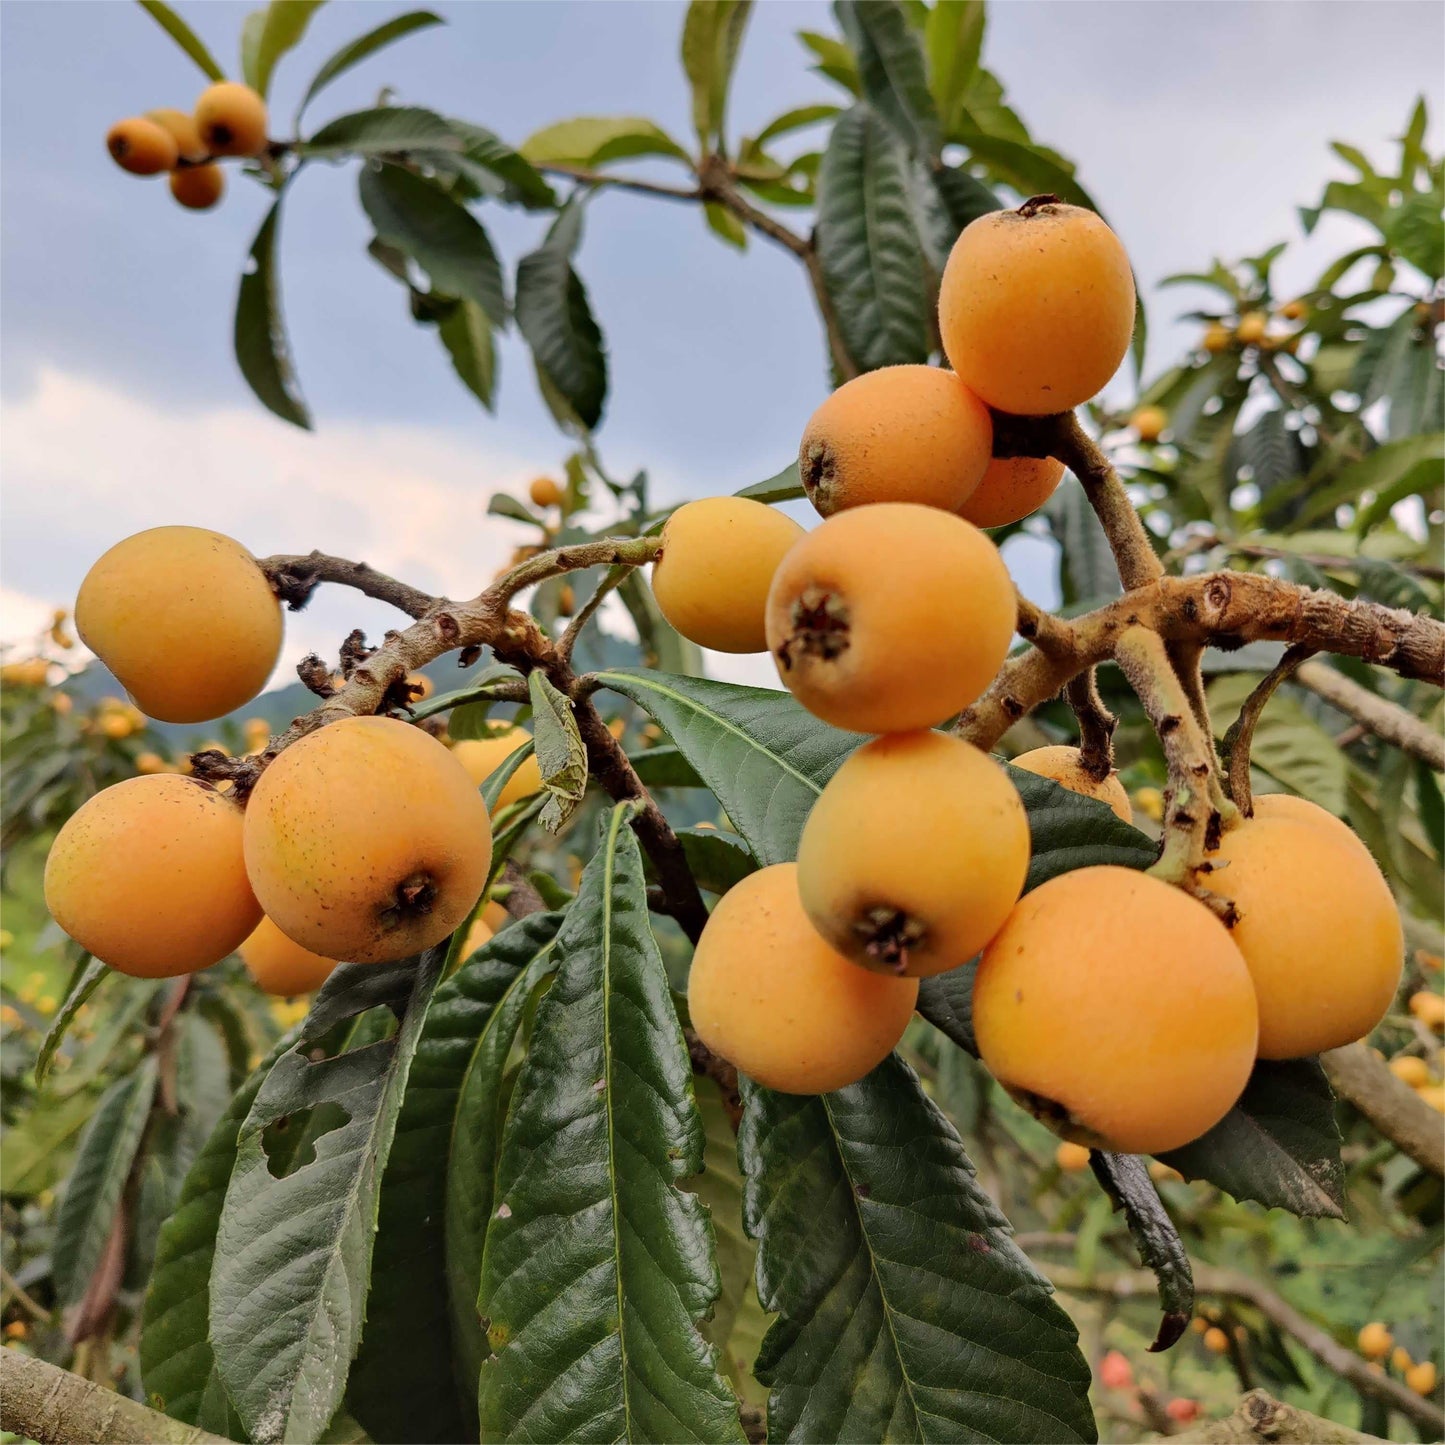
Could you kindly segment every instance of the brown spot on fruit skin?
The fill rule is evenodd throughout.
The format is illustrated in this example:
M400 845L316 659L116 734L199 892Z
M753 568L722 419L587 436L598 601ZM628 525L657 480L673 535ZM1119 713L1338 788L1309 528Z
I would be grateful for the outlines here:
M121 168L133 174L145 176L167 171L174 167L179 157L179 149L175 139L167 129L147 117L134 117L116 123L107 134L106 143L111 156Z

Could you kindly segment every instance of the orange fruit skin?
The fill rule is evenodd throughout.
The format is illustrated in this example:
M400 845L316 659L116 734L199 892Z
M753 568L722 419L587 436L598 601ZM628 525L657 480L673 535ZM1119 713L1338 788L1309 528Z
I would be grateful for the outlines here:
M165 127L146 117L134 117L115 123L107 133L106 144L111 156L122 169L137 175L152 175L171 169L176 163L179 153L175 138Z
M1363 1038L1381 1021L1394 998L1403 971L1404 937L1398 911L1387 883L1364 846L1310 820L1266 811L1226 832L1209 862L1227 864L1202 877L1208 889L1234 902L1241 916L1230 931L1250 967L1259 1001L1261 1058L1280 1059L1307 1056Z
M555 480L549 477L539 476L529 484L529 495L534 505L545 508L561 505L564 494Z
M1241 1095L1256 1058L1257 1010L1249 972L1228 931L1201 902L1147 874L1112 866L1091 866L1055 877L1026 895L982 953L973 994L973 1022L982 1060L998 1080L1062 1136L1091 1146L1144 1155L1178 1148L1203 1134L1221 1120Z
M171 774L130 778L94 794L60 829L47 859L44 886L47 907L62 929L92 954L120 972L143 978L170 978L206 968L233 952L257 925L262 911L248 882L242 856L243 818L240 808L207 784Z
M799 902L795 864L783 863L758 870L733 887L717 904L696 947L688 982L690 1022L707 1046L763 1086L793 1094L826 1093L858 1081L884 1060L900 1040L916 1005L918 985L915 979L888 977L859 969L831 949L813 929Z
M853 753L824 788L805 825L798 853L798 886L803 905L814 926L833 948L863 967L921 978L967 963L1001 927L1023 890L1030 856L1029 822L1017 791L995 759L962 740L938 732L922 731L879 737ZM893 909L922 926L924 936L909 944L901 968L868 949L862 929L873 909Z
M1157 441L1168 424L1167 414L1159 407L1145 406L1136 410L1130 418L1130 423L1141 441L1148 443Z
M963 506L985 475L992 457L993 423L987 408L951 371L924 365L896 365L865 373L836 389L810 417L799 448L799 470L806 493L824 518L851 507L881 502L910 502L956 512Z
M1372 1321L1363 1326L1357 1335L1357 1344L1360 1352L1370 1359L1379 1359L1389 1354L1394 1344L1393 1336L1389 1330L1382 1322Z
M263 916L255 931L240 945L239 952L249 974L259 989L268 994L285 997L307 994L317 989L337 966L337 960L313 953L291 940L268 918Z
M210 155L252 157L259 155L267 146L267 110L264 100L254 89L241 83L222 81L209 86L199 97L194 110L194 119L202 142Z
M224 195L225 179L221 166L209 163L189 166L171 171L169 179L169 188L174 199L184 208L192 210L206 210L215 206Z
M316 954L363 963L390 962L421 952L444 939L464 922L485 886L492 852L488 811L466 771L437 739L409 724L381 717L353 717L322 727L281 752L262 775L247 804L244 847L247 873L264 911L290 939Z
M169 722L213 721L246 703L262 690L279 658L283 629L280 605L252 555L235 540L200 527L159 527L133 535L112 547L94 564L81 585L75 608L75 625L82 639L108 666L147 716Z
M168 132L176 142L179 159L195 163L207 159L207 151L193 116L177 109L159 108L146 112L145 119L152 121Z
M767 602L767 641L784 683L808 711L837 727L862 732L902 732L928 728L974 702L996 674L1009 649L1017 616L1013 584L995 545L973 525L934 508L904 503L882 503L839 513L802 538L778 565ZM829 636L826 655L796 638L798 620L820 605L846 613L846 632Z
M1359 855L1374 862L1373 856L1361 837L1341 818L1307 799L1288 793L1254 794L1252 801L1253 817L1261 819L1291 819L1312 827L1332 840L1357 851Z
M667 621L683 636L705 648L727 653L752 653L766 650L765 612L771 581L786 552L804 535L802 528L788 516L754 500L734 497L714 497L684 504L669 517L662 531L662 547L653 569L652 584L657 603Z
M1040 508L1055 491L1065 472L1064 464L1052 458L999 458L992 460L976 490L958 510L961 517L981 528L1001 527L1022 519Z
M1091 1151L1088 1147L1067 1141L1061 1141L1056 1150L1055 1161L1058 1168L1064 1173L1079 1172L1088 1168L1091 1155Z
M1021 754L1010 760L1014 766L1043 777L1049 778L1072 791L1105 803L1123 822L1132 823L1132 809L1127 792L1116 774L1112 773L1100 782L1084 769L1079 749L1064 745L1040 747Z
M955 372L988 406L1007 413L1041 415L1069 411L1096 395L1114 374L1128 349L1135 315L1135 291L1128 258L1116 235L1094 212L1064 204L1048 204L1025 216L1019 211L994 212L974 220L959 236L948 259L940 287L939 324L944 349Z
M488 738L459 740L452 745L452 754L478 788L520 747L528 741L530 736L522 727L513 726ZM493 815L515 802L539 792L544 787L539 765L533 753L519 765L501 791Z
M1260 311L1251 311L1242 316L1235 333L1236 340L1244 344L1254 344L1264 340L1268 324L1267 314Z

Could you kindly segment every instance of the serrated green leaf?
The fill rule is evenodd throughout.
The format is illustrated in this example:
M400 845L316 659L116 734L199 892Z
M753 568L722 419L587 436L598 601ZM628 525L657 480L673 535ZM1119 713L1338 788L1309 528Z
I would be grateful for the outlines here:
M535 914L500 933L437 990L419 1041L381 1190L366 1328L347 1392L348 1406L375 1439L399 1442L432 1442L476 1438L475 1382L487 1347L476 1313L476 1297L499 1140L507 1101L502 1077L533 989L556 967L553 946L561 915Z
M950 224L955 232L959 232L981 216L1002 209L1002 204L989 187L960 167L941 165L931 171L932 180Z
M534 166L561 165L592 169L617 160L649 156L660 156L690 163L688 152L655 123L643 117L620 116L616 117L578 117L548 125L527 138L518 149L520 154Z
M48 1073L56 1051L69 1029L81 1007L91 998L105 979L113 975L113 971L99 959L88 958L83 967L76 972L67 991L49 1025L38 1049L34 1067L34 1077L37 1085L43 1083Z
M551 187L531 162L489 130L468 122L453 118L447 121L464 146L459 157L451 158L474 182L481 183L490 177L500 184L502 199L520 204L529 209L555 209L557 202Z
M463 142L451 122L426 108L385 106L351 113L335 118L298 146L298 155L312 159L330 159L350 155L376 157L402 154L415 151L437 152L462 150Z
M264 10L249 16L243 29L242 52L242 68L248 84L266 99L274 68L283 56L300 42L313 15L325 0L271 0Z
M79 1140L75 1158L57 1214L52 1252L52 1276L59 1303L66 1308L81 1302L109 1239L125 1185L138 1150L154 1096L157 1076L155 1057L151 1055L133 1075L116 1081L102 1098Z
M897 0L834 0L834 12L856 57L864 99L890 124L915 157L928 162L937 157L943 143L938 114L929 86L922 44Z
M478 305L494 325L504 326L509 311L501 266L486 231L475 218L436 184L401 167L384 162L362 168L359 179L360 200L380 239L408 254L428 275L434 289L448 296L464 298Z
M445 23L442 18L428 11L422 10L403 14L381 24L353 40L329 57L313 78L296 113L297 124L312 99L329 83L374 53L395 41L418 30Z
M780 1315L764 1339L756 1374L771 1387L768 1412L769 1440L1089 1440L1096 1439L1088 1398L1090 1371L1077 1347L1077 1333L1043 1279L1013 1243L1005 1220L977 1183L957 1133L922 1091L913 1072L894 1055L860 1083L832 1094L809 1098L778 1094L744 1083L745 1113L738 1144L746 1178L745 1223L759 1243L757 1274L762 1304Z
M751 8L751 0L691 0L685 16L681 45L681 61L691 87L694 125L704 152L725 150L726 108L734 67Z
M142 9L151 16L212 81L224 81L225 74L205 46L171 6L159 0L139 0Z
M588 777L587 753L579 732L571 701L555 687L539 668L529 673L528 686L532 705L535 753L548 797L538 819L549 832L557 833L585 796Z
M415 1046L447 951L441 946L397 965L341 965L324 984L296 1046L281 1055L262 1085L238 1134L236 1160L222 1213L211 1281L210 1331L220 1377L256 1445L315 1441L342 1403L347 1367L360 1341L368 1285L380 1175L388 1156ZM405 997L405 1013L395 1034L365 1047L313 1062L306 1051L310 1043L345 1019ZM293 1160L290 1172L274 1178L262 1138L276 1121L330 1107L345 1119L314 1139L310 1160Z
M863 369L926 361L930 350L931 299L921 243L916 227L908 156L888 124L868 104L859 103L839 118L832 131L818 178L818 215L815 237L819 261L846 348Z
M249 267L240 281L234 324L234 351L243 376L261 403L280 418L309 431L312 422L298 388L289 349L281 307L277 261L277 241L282 201L277 197L253 242L249 255Z
M689 1059L648 917L639 845L627 824L632 808L621 804L606 817L604 834L558 936L559 973L540 1005L502 1142L477 1302L494 1354L481 1366L479 1409L483 1438L494 1440L641 1441L742 1440L734 1401L697 1326L720 1290L707 1221L697 1200L677 1187L702 1166L704 1132L693 1105Z
M459 298L455 307L438 322L438 334L447 351L457 375L490 412L494 409L497 361L493 327L486 311L468 298Z

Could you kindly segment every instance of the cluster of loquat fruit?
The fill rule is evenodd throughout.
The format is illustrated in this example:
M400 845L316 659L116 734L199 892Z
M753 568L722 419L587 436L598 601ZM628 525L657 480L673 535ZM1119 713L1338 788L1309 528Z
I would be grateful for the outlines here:
M193 210L207 210L218 204L225 190L225 176L217 158L256 158L267 149L267 112L264 100L253 88L238 82L220 81L208 87L199 98L192 114L173 109L158 109L116 122L106 135L106 145L116 164L128 172L145 177L168 172L170 193L181 206Z
M1422 1396L1431 1396L1434 1392L1439 1378L1436 1365L1430 1359L1416 1362L1404 1346L1397 1344L1393 1334L1386 1324L1380 1321L1371 1321L1360 1329L1356 1342L1359 1351L1370 1363L1371 1370L1384 1374L1387 1365L1399 1375L1406 1386Z
M1301 332L1272 329L1269 311L1252 309L1242 313L1233 323L1218 319L1207 326L1200 340L1201 348L1213 356L1235 349L1256 348L1265 352L1284 350L1292 353L1298 348ZM1295 299L1281 304L1274 315L1285 323L1299 323L1307 318L1309 309L1304 299Z
M1303 798L1261 797L1252 818L1225 832L1210 858L1209 886L1238 910L1232 929L1190 894L1142 872L1104 865L1069 871L1022 896L1031 854L1027 815L1003 768L977 748L934 727L976 701L1003 663L1015 629L1015 591L998 550L979 528L1015 522L1045 502L1064 472L1059 462L993 456L994 412L1044 416L1083 404L1112 376L1129 346L1136 299L1127 255L1094 212L1042 198L974 221L958 238L941 281L938 327L950 368L887 367L843 384L807 422L798 457L803 486L824 522L810 533L762 503L729 496L684 504L666 522L652 584L665 617L698 645L729 652L770 651L783 682L810 713L840 728L878 735L851 754L824 789L804 828L797 861L761 869L719 902L696 949L689 985L691 1022L707 1045L761 1084L792 1093L828 1092L862 1078L899 1043L923 979L979 958L971 1015L981 1058L1010 1093L1069 1141L1141 1154L1176 1149L1212 1128L1238 1100L1256 1060L1305 1056L1364 1037L1386 1013L1402 974L1403 936L1392 896L1372 857L1345 824ZM1075 748L1026 753L1014 763L1132 816L1118 777L1093 778Z

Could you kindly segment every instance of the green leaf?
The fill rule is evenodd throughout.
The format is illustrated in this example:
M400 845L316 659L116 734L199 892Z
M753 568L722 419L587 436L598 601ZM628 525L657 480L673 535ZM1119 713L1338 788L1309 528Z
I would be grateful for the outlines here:
M866 370L892 364L925 362L930 350L931 300L921 244L916 227L907 154L887 124L866 104L858 104L843 115L833 128L819 176L816 244L824 279L848 353Z
M801 482L796 460L774 476L743 488L733 495L770 504L786 501L802 499L806 494Z
M462 153L463 141L451 122L433 111L419 107L394 107L386 106L351 113L335 118L298 146L298 156L311 159L331 159L351 155L374 157L397 155L417 151Z
M731 822L762 866L794 859L804 822L824 783L866 738L829 727L804 710L788 693L637 669L611 669L595 674L600 683L632 699L661 725L717 798Z
M819 103L794 108L784 112L763 128L751 143L758 148L766 146L768 142L828 119L832 119L841 113L841 107L828 103Z
M557 833L585 796L588 777L587 753L579 732L571 701L553 685L541 670L529 673L528 685L533 713L535 753L548 797L538 819L550 833Z
M463 297L438 323L438 334L459 377L490 412L494 409L497 361L493 326L486 310L473 301Z
M1445 254L1445 221L1442 217L1442 195L1438 186L1431 191L1407 194L1401 203L1389 212L1384 234L1389 245L1427 278L1434 282L1442 273L1442 258Z
M651 789L672 787L699 788L705 785L691 764L677 748L669 746L657 746L629 755L629 759L640 780Z
M283 55L300 43L313 15L324 0L270 0L264 11L251 15L243 29L242 48L242 69L248 84L266 99L274 67ZM255 24L258 13L262 18Z
M385 1167L413 1053L447 950L440 946L415 959L392 965L340 966L326 982L295 1046L280 1057L262 1085L238 1135L236 1162L220 1220L210 1297L210 1330L220 1376L256 1444L315 1441L336 1412L362 1330L381 1172ZM394 1035L353 1051L312 1062L308 1047L339 1023L387 1001L402 1007L406 1010ZM268 1128L287 1118L325 1112L345 1119L316 1136L308 1158L297 1155L282 1178L273 1176L265 1145Z
M358 179L361 202L380 239L410 255L428 275L435 291L473 301L495 325L504 325L508 312L505 285L500 264L487 233L475 218L436 184L401 167L384 162L363 168Z
M735 836L713 828L677 829L677 835L692 874L701 888L717 894L722 894L757 868L757 863L743 842Z
M176 1208L161 1229L150 1282L143 1307L139 1354L142 1377L149 1402L173 1418L242 1441L245 1431L226 1394L215 1366L209 1335L210 1278L223 1203L235 1160L238 1131L274 1062L294 1044L299 1028L284 1036L231 1100L185 1179Z
M708 201L703 204L706 224L711 231L727 244L741 251L745 251L747 246L747 232L742 223L733 212L719 202ZM694 0L694 4L702 1Z
M462 155L449 158L477 184L500 182L502 199L520 204L529 209L556 209L556 197L547 181L528 160L489 130L462 120L451 119L447 122L462 142Z
M41 1042L34 1065L34 1077L37 1085L42 1084L48 1073L56 1051L80 1009L93 995L106 978L113 975L113 970L98 959L89 958L73 978L65 996L51 1021Z
M856 59L847 45L834 37L808 31L798 31L797 37L819 60L813 68L842 87L856 97L863 93Z
M374 53L395 41L418 30L445 23L441 17L429 11L421 10L400 15L373 28L344 46L330 57L317 72L310 84L296 113L297 124L312 99L329 83Z
M702 650L696 644L681 636L662 615L648 582L638 569L632 569L618 588L618 595L626 607L637 628L644 661L649 667L676 674L699 677L703 672Z
M234 321L234 349L242 375L262 404L279 417L306 430L311 428L311 419L297 387L281 310L277 261L277 239L282 201L278 196L252 243L247 270L241 278Z
M1076 1331L1033 1266L1014 1244L1005 1220L979 1185L955 1130L922 1091L913 1072L894 1055L860 1083L823 1097L779 1095L747 1084L739 1150L746 1178L745 1222L759 1245L757 1275L762 1305L780 1314L764 1340L755 1373L770 1389L768 1420L770 1441L869 1440L1095 1440L1088 1395L1090 1372L1077 1347Z
M890 124L915 157L928 162L937 157L943 143L936 106L930 92L923 50L918 33L910 26L898 0L835 0L834 11L857 60L864 99Z
M607 361L600 330L592 314L584 286L570 263L580 238L582 218L580 203L573 199L560 214L543 245L519 261L516 280L516 315L519 328L532 350L540 373L560 394L585 429L592 430L600 421L607 390Z
M728 95L738 52L751 8L751 0L691 0L686 13L681 44L682 65L691 85L694 126L703 150L725 152L725 126Z
M591 169L619 160L647 156L662 156L692 164L688 152L654 122L643 117L620 116L616 117L579 117L554 123L534 133L519 148L519 154L534 166L560 165Z
M951 134L962 121L965 103L978 69L986 22L985 0L953 0L953 3L935 4L930 11L925 29L925 38L932 95L945 133Z
M639 845L627 823L632 808L619 804L605 820L605 831L558 937L560 971L540 1005L503 1138L477 1302L495 1355L482 1365L478 1396L484 1440L644 1441L741 1441L734 1400L697 1325L720 1291L707 1220L698 1199L677 1187L703 1165L703 1130L693 1104L689 1058L648 917Z
M932 179L954 232L959 232L981 216L1002 209L1002 204L990 188L960 167L944 166L936 167L932 172ZM945 6L939 10L945 10L951 7Z
M555 968L554 942L561 915L535 914L500 933L436 991L418 1044L381 1189L366 1327L348 1388L347 1405L376 1440L430 1442L476 1438L475 1383L487 1348L475 1306L497 1154L508 1097L503 1081L508 1059L534 988Z
M964 124L954 138L967 148L973 158L985 163L989 171L1021 193L1034 194L1052 194L1067 202L1097 211L1098 207L1088 193L1075 179L1072 167L1045 148L1021 141L991 135L976 127Z
M96 1104L93 1094L78 1092L67 1097L56 1097L41 1093L35 1106L21 1119L0 1131L0 1180L7 1195L30 1196L52 1186L65 1174L68 1157L65 1150L95 1114Z
M151 16L212 81L224 81L225 75L206 47L176 12L161 0L139 0L142 9Z
M1081 485L1072 474L1066 474L1042 511L1060 548L1060 576L1064 601L1069 604L1107 600L1120 594L1122 589L1109 540Z
M52 1276L60 1306L71 1307L83 1299L110 1237L125 1185L139 1148L154 1097L157 1073L154 1056L149 1056L136 1073L117 1081L105 1094L80 1139L57 1217L52 1252Z
M1204 1179L1239 1200L1252 1200L1306 1217L1344 1218L1344 1171L1339 1152L1341 1140L1335 1119L1333 1094L1317 1059L1300 1059L1281 1062L1259 1060L1240 1101L1218 1125L1192 1144L1158 1157L1189 1179Z

